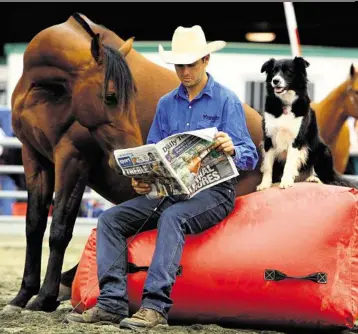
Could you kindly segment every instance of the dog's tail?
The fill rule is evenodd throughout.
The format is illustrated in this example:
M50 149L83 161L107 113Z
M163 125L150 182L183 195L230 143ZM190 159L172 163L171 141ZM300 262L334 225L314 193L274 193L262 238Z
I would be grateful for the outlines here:
M321 141L317 150L316 162L314 168L317 175L320 180L325 184L327 184L347 187L351 188L358 189L357 185L354 184L342 176L338 174L334 167L332 154L328 146L327 146Z

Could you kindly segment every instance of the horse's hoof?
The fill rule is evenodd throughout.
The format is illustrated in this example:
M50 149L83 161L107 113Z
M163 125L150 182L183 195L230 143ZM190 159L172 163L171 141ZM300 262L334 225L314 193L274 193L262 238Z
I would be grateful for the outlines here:
M61 302L66 301L71 299L71 291L72 293L71 287L68 287L62 284L60 284L59 289L59 294L57 300L57 301Z
M43 300L45 299L36 298L33 302L29 303L26 307L25 310L31 311L35 311L52 312L56 310L60 304L60 302L56 300L54 302L53 300L49 301Z
M7 305L2 309L1 313L13 314L16 313L22 313L20 312L24 309L23 308L18 306L7 304L9 305Z

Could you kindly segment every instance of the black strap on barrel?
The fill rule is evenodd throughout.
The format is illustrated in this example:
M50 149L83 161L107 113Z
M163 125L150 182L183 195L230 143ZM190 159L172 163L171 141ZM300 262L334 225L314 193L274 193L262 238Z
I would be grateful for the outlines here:
M321 284L326 284L327 282L327 273L322 272L318 272L310 274L306 276L289 276L282 272L278 270L272 269L265 269L264 275L264 279L267 281L278 281L286 279L297 279L308 280Z
M146 271L150 268L147 266L138 266L133 263L131 263L129 262L127 266L127 272L130 273L136 273L140 271ZM176 276L181 276L182 274L183 269L182 266L179 266L179 267L176 274L178 275Z

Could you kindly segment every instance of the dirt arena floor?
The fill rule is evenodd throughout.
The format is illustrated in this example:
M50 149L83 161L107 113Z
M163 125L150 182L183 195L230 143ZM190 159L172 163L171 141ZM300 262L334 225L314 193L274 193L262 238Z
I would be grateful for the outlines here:
M114 326L99 326L89 325L67 324L62 322L66 314L72 310L71 306L69 302L65 302L54 313L34 312L23 312L19 314L8 314L0 313L0 333L29 333L33 334L76 333L84 333L88 334L101 333L130 333L130 331L122 330ZM13 298L20 287L24 264L25 254L25 241L23 236L12 236L0 235L0 310ZM173 325L168 328L157 328L154 330L143 331L149 333L167 333L200 334L204 333L215 334L263 333L267 334L272 333L318 333L318 331L304 330L289 330L279 331L256 329L241 329L225 328L215 325L203 325L196 324L184 326ZM86 238L82 237L74 237L70 244L65 257L64 270L68 269L75 265L80 257ZM48 239L45 237L42 264L42 275L44 275L48 256Z

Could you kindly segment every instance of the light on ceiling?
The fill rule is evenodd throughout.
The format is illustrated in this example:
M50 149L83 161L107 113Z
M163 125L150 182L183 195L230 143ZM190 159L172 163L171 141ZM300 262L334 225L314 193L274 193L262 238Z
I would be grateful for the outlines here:
M250 33L246 33L245 37L248 41L253 42L270 42L274 41L276 37L275 33L271 32L248 32Z
M245 34L246 39L250 42L271 42L275 40L276 39L276 35L273 31L272 27L270 23L266 21L262 21L260 22L254 22L250 25L249 32Z

